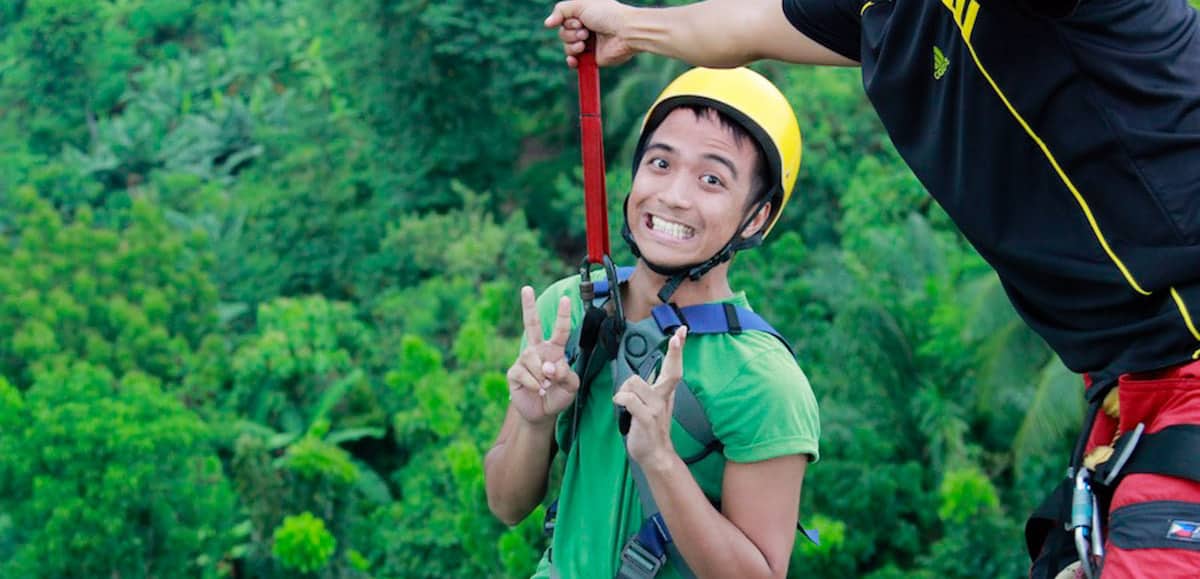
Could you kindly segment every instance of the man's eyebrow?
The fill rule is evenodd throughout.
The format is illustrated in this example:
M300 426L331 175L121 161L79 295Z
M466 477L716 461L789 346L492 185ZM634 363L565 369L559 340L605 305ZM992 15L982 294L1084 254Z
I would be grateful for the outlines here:
M655 149L659 149L664 151L668 153L674 153L675 149L667 144L660 142L653 142L646 146L646 152Z
M706 159L711 160L726 166L731 173L735 181L739 181L739 174L734 163L729 159L721 155L710 153L702 155Z

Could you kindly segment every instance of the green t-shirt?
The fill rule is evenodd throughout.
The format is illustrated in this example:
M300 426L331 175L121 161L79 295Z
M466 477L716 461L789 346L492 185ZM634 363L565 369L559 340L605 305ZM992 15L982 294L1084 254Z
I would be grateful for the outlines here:
M738 334L688 335L683 352L683 377L702 405L718 439L723 443L725 459L737 462L753 462L794 454L808 454L814 462L818 457L819 420L817 404L807 380L788 349L774 337L764 332L749 331ZM643 514L614 411L611 371L606 367L593 381L582 404L575 444L565 463L553 540L534 577L549 577L550 558L560 577L613 578L619 565L621 549L642 524ZM553 284L538 299L539 314L548 339L560 296L571 297L573 328L582 321L583 311L579 298L579 279L576 275ZM720 498L724 464L719 452L689 466L700 488L712 499ZM703 448L675 422L671 441L681 456L694 455ZM558 436L561 441L571 419L570 408L559 417ZM750 308L743 292L724 300L744 308ZM658 577L679 577L669 561Z

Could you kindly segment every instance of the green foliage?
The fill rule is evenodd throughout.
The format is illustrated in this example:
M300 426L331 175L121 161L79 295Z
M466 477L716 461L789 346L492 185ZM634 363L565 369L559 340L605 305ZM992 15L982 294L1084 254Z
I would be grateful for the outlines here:
M485 5L458 0L436 2L418 1L398 2L385 17L392 31L383 67L392 75L390 134L415 140L428 155L423 170L434 183L455 177L476 188L509 179L512 165L540 155L536 150L562 137L548 139L542 134L548 129L558 130L568 114L573 76L561 66L561 55L532 17L545 11L545 3L521 0ZM443 207L452 204L441 187L412 200L417 207ZM518 134L533 137L524 142L511 139ZM496 146L498 141L507 142L508 146Z
M4 576L527 577L547 544L540 531L541 508L514 528L504 528L486 509L481 461L503 419L507 389L504 371L516 354L520 333L518 287L544 285L577 269L585 241L574 82L552 33L541 29L546 3L401 0L22 0L0 4L0 349L0 573ZM822 532L822 546L796 542L790 575L828 577L1016 577L1024 571L1018 523L1058 476L1081 415L1079 382L1014 313L999 282L904 166L864 97L857 70L761 64L794 103L805 135L805 156L795 196L766 245L733 261L731 281L795 346L822 405L822 462L809 469L802 510L806 524ZM617 261L633 262L618 235L632 148L645 108L684 64L644 56L603 74L610 226Z
M337 484L348 485L356 481L358 477L357 470L348 453L338 447L311 436L306 436L296 443L288 447L284 459L284 466L302 478L313 479L328 479Z
M354 317L353 307L316 297L300 299L280 298L259 308L256 328L233 354L233 380L227 413L242 418L232 442L232 467L239 494L250 515L252 542L246 555L247 564L258 576L286 576L286 569L275 569L264 542L289 510L306 510L320 514L333 533L343 533L367 510L392 500L391 491L370 464L355 457L341 445L382 438L387 430L382 407L390 406L384 390L377 391L361 368L371 341L371 331ZM329 573L349 573L355 567L347 549L340 549L330 561ZM338 544L348 547L357 543L345 537Z
M203 248L203 237L170 229L157 206L137 200L129 209L112 214L114 225L102 226L86 208L66 220L28 186L17 192L6 243L0 246L0 334L12 337L0 343L0 371L24 388L41 374L70 366L79 359L119 374L139 370L169 383L181 379L179 361L188 359L203 337L216 329L216 290L209 278L212 258Z
M212 575L231 542L227 532L235 510L234 498L210 443L210 429L163 391L157 380L134 372L119 380L103 369L83 363L42 375L23 396L1 381L0 446L6 459L0 478L0 511L11 515L16 548L9 561L0 565L1 576Z
M259 306L257 329L232 356L233 386L229 398L234 412L256 422L289 432L298 433L333 408L320 404L323 395L332 392L349 394L369 401L373 394L370 385L356 369L371 338L369 330L356 320L351 306L314 297L295 300L284 298Z
M324 522L307 511L297 516L289 516L284 519L283 524L274 532L274 553L284 567L306 573L318 571L327 565L336 548L337 542L333 535L326 529Z
M121 90L119 83L129 64L132 48L128 38L117 34L104 34L101 3L84 0L30 0L5 40L4 51L13 64L11 72L0 78L0 100L3 110L23 110L27 113L20 116L22 128L30 132L33 149L50 153L63 141L82 143L89 115L112 105Z
M939 517L944 521L955 523L962 523L979 514L988 512L998 507L999 503L995 488L985 474L974 467L952 470L947 473L940 486L941 504L938 510Z
M846 576L855 566L855 562L842 554L847 538L847 526L844 522L819 514L805 523L806 529L819 529L819 544L814 544L798 534L794 545L788 573L789 578L807 577L814 574L822 576Z

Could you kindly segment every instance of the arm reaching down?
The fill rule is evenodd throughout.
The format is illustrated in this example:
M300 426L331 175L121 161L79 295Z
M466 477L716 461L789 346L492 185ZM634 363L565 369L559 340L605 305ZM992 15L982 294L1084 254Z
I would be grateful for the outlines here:
M795 29L784 14L782 0L711 0L680 6L661 8L645 8L628 6L612 0L566 0L557 4L545 21L545 26L558 29L569 67L577 66L576 56L583 51L585 39L592 33L597 36L597 63L603 66L623 63L638 52L650 52L685 61L693 65L720 68L736 67L759 59L773 59L796 63L851 66L857 63L831 50Z

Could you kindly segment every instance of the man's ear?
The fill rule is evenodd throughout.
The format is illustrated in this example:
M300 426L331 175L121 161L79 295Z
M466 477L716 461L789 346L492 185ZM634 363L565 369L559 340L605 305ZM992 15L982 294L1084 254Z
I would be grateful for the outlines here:
M742 231L742 238L750 238L764 228L771 214L772 203L768 201L761 206L757 213Z

